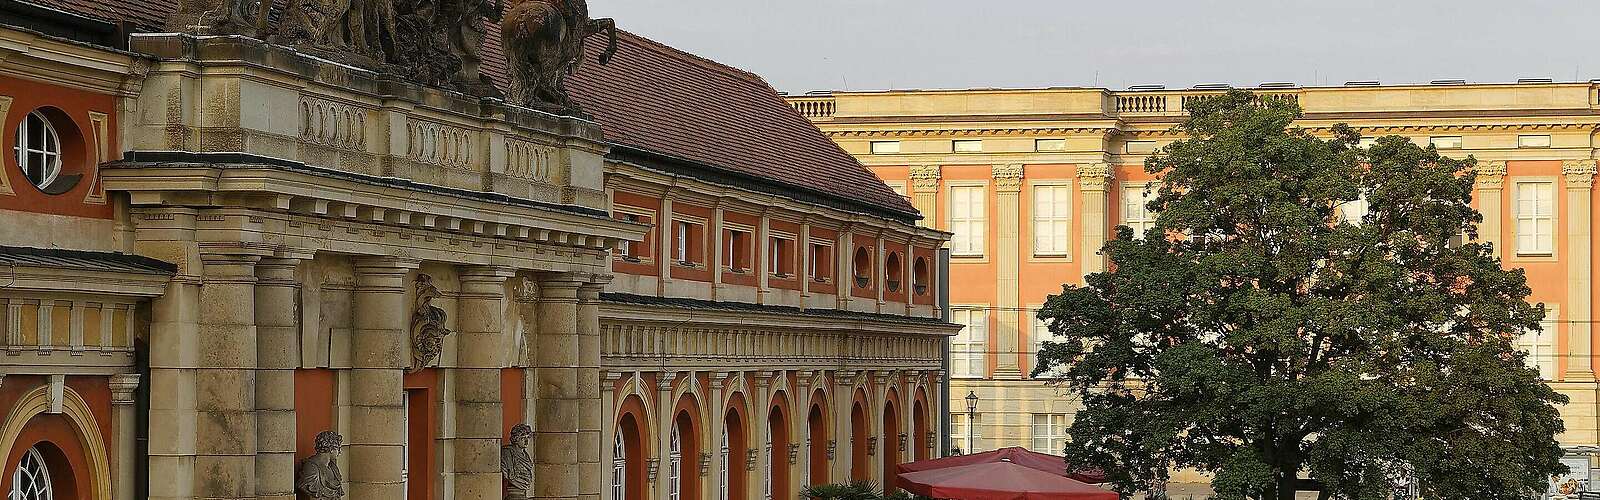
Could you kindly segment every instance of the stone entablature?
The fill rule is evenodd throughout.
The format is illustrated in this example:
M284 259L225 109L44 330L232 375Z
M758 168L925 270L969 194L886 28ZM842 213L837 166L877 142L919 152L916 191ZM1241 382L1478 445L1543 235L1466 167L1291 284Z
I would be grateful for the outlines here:
M869 334L862 331L843 332L821 330L822 325L813 325L815 329L749 325L741 326L635 321L616 321L607 319L601 325L602 359L605 366L615 369L670 366L683 368L698 367L742 367L750 369L777 366L792 369L826 369L838 366L937 369L942 359L944 336L935 334Z
M513 106L496 99L483 99L420 86L363 69L338 64L242 36L134 35L133 48L159 59L144 77L144 94L126 106L133 111L125 117L126 148L135 151L235 152L280 159L339 172L398 179L446 188L494 193L521 200L605 210L601 163L606 150L597 123Z

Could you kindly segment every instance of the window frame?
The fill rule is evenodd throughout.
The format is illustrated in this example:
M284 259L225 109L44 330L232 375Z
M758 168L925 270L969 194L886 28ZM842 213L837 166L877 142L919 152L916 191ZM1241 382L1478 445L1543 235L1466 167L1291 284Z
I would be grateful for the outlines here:
M1125 225L1134 229L1134 240L1142 240L1149 228L1153 227L1158 215L1145 207L1152 198L1158 195L1159 183L1153 180L1146 181L1124 181L1120 183L1118 215L1118 225ZM1128 201L1130 189L1136 189L1141 202L1136 206L1143 217L1137 221L1130 218ZM1138 224L1137 228L1134 224Z
M953 139L951 142L951 152L955 154L975 154L984 152L983 139ZM970 146L976 144L976 149L968 148L963 148L963 146Z
M1029 449L1036 452L1054 455L1063 452L1068 436L1067 413L1032 413L1030 420L1030 436ZM1045 431L1042 436L1039 431L1042 416ZM1043 450L1039 449L1039 442L1043 438L1046 442Z
M1066 149L1066 139L1062 138L1036 138L1034 141L1034 152L1064 152ZM1055 143L1061 146L1057 148L1047 148L1041 147L1041 144L1046 143Z
M989 220L988 216L989 186L986 182L964 182L954 181L947 183L947 192L945 197L948 203L945 217L946 229L952 233L952 237L947 244L952 258L969 259L981 259L987 256L987 239ZM977 216L970 216L973 211L969 208L967 217L957 217L957 192L968 192L975 189L978 193ZM957 231L956 224L964 223L977 228L976 239L972 239L974 231ZM966 248L957 248L960 241L967 242Z
M893 154L898 154L902 152L901 141L895 140L890 141L869 141L869 153L874 155ZM880 145L885 147L880 151Z
M1512 226L1512 255L1521 258L1544 259L1556 259L1558 243L1556 235L1559 228L1561 204L1560 195L1560 185L1557 179L1549 177L1529 177L1515 180L1512 184L1511 194ZM1549 188L1550 201L1549 214L1525 215L1523 208L1524 193L1522 187L1540 185ZM1522 237L1524 224L1530 222L1536 223L1544 218L1548 220L1550 231L1548 237L1548 250L1523 248ZM1537 227L1534 227L1534 237L1538 236Z
M1558 350L1561 323L1559 305L1547 304L1545 317L1541 322L1541 332L1522 332L1513 339L1513 347L1528 354L1524 360L1525 364L1540 371L1540 378L1547 382L1560 380L1563 374L1558 371L1558 365L1561 354ZM1530 344L1537 349L1533 350L1526 349Z
M1451 136L1429 136L1427 140L1427 145L1432 146L1440 150L1457 150L1464 149L1464 141L1463 136L1457 135ZM1453 145L1439 145L1440 140L1451 140L1455 140Z
M807 261L807 278L818 283L832 283L834 278L833 271L837 264L834 245L831 241L814 239L809 242ZM824 256L818 250L819 248L827 251Z
M1547 149L1553 147L1553 137L1549 134L1519 134L1517 137L1517 148L1522 149ZM1533 138L1542 138L1543 145L1531 144L1527 144L1526 140Z
M61 140L61 136L52 120L38 108L27 113L18 124L15 130L14 159L24 178L36 188L42 191L51 186L64 172L65 147ZM43 131L40 137L44 149L35 149L29 140L30 122L35 120L42 124ZM44 164L41 167L43 176L36 182L29 170L32 165L30 158L37 153ZM53 143L54 151L49 149Z
M1036 257L1057 259L1062 258L1070 259L1072 255L1076 191L1075 186L1069 182L1032 182L1030 217L1031 223L1032 256ZM1057 193L1065 190L1067 197L1064 215L1052 214L1042 217L1040 211L1040 193L1047 190ZM1041 227L1047 223L1062 225L1065 233L1062 237L1065 245L1061 248L1041 249L1040 245ZM1052 229L1052 240L1056 239Z
M984 305L969 304L967 305L952 305L951 310L951 322L963 325L963 329L950 339L950 379L982 379L988 377L988 339L989 329L988 306ZM981 319L981 331L974 330L973 318ZM957 315L967 313L967 321L958 320ZM958 371L957 365L958 354L963 365ZM976 373L972 373L973 365L976 365Z

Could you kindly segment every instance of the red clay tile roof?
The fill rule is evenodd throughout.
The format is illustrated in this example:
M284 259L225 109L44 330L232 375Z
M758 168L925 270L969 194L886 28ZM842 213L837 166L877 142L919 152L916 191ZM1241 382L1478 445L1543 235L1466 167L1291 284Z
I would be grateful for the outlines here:
M606 139L619 145L692 162L707 167L763 178L782 186L823 193L876 209L893 218L904 218L917 212L911 205L795 111L763 79L751 73L711 61L619 29L619 51L607 66L594 61L604 42L601 36L590 37L587 58L567 83L571 96L600 123ZM134 31L160 31L166 16L176 8L177 0L28 0L32 3L106 21L126 21ZM503 88L506 69L497 27L490 25L484 49L484 72Z

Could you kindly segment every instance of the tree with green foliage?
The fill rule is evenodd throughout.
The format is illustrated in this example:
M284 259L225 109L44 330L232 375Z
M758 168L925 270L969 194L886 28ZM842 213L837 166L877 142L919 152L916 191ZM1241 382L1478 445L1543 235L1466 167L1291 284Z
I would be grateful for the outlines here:
M1193 102L1179 131L1188 137L1163 148L1144 163L1160 184L1147 208L1158 214L1153 228L1139 236L1124 225L1102 249L1110 268L1051 296L1039 314L1055 338L1042 349L1035 375L1051 373L1081 401L1066 452L1069 463L1101 467L1118 490L1131 493L1164 482L1174 467L1210 472L1219 499L1292 499L1297 491L1320 491L1319 498L1388 499L1398 478L1414 476L1426 498L1520 499L1543 489L1551 476L1564 471L1555 437L1564 427L1555 407L1567 400L1542 382L1514 345L1516 335L1539 329L1544 310L1525 301L1531 292L1521 269L1503 270L1488 244L1472 241L1479 215L1470 205L1474 160L1454 160L1394 135L1360 148L1358 134L1341 124L1325 139L1293 125L1302 114L1295 102L1235 91ZM1340 220L1340 206L1362 200L1371 208L1358 220Z

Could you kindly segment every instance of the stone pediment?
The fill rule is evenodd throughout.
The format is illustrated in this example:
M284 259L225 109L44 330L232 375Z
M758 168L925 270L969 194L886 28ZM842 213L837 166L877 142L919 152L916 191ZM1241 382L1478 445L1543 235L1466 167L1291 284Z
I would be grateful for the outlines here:
M171 151L201 153L241 153L290 161L340 172L402 180L444 188L491 193L534 202L604 210L603 159L608 149L595 122L507 105L504 101L433 88L241 36L199 36L175 34L135 35L132 48L160 59L144 78L145 84L123 126L128 138L125 148L135 151Z

